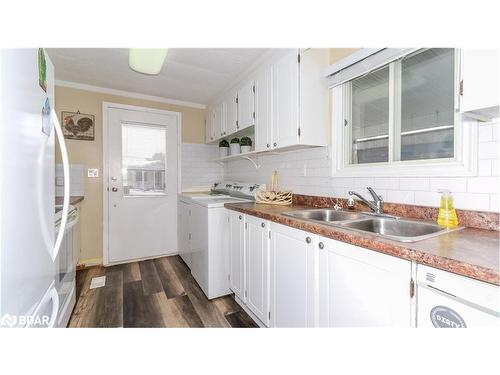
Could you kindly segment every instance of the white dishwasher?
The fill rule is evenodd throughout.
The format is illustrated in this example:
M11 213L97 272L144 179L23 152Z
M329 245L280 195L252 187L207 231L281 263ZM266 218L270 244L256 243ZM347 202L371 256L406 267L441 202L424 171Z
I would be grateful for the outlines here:
M476 327L500 327L500 287L495 285L422 265L418 265L417 270L417 327L457 328Z

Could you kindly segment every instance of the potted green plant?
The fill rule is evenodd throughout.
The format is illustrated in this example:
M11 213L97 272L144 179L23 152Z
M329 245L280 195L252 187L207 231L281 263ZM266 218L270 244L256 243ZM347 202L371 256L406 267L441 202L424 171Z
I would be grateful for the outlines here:
M242 137L240 141L241 151L242 153L246 153L251 151L252 145L252 139L246 136L244 137Z
M236 155L241 153L240 143L240 139L238 138L232 138L230 142L230 154L232 155Z
M221 140L219 143L219 156L222 158L228 156L229 152L229 143L226 141L228 140Z

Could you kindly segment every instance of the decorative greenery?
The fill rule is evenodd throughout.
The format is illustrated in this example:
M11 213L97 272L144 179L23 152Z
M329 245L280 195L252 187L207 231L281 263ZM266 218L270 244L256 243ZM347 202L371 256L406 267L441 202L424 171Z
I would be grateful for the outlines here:
M240 142L241 146L252 146L252 142L251 138L244 136L246 137L242 137Z
M227 140L221 140L219 143L219 147L229 147L229 142L228 144Z
M235 138L231 139L230 143L233 144L238 144L240 143L240 139L238 138Z

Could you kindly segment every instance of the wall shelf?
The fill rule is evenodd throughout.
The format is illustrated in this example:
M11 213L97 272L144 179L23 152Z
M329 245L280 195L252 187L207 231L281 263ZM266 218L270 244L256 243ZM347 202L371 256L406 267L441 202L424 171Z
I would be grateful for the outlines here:
M252 151L250 152L237 154L235 155L229 155L225 157L220 158L213 160L216 162L222 163L228 161L240 159L248 160L249 161L253 164L256 169L260 169L261 165L257 163L257 161L251 158L253 157L257 158L258 154L259 154L263 152L256 151Z

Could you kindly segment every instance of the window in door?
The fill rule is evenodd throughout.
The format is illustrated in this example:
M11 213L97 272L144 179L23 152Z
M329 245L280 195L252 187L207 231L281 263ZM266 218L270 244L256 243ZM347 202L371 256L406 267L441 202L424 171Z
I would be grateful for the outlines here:
M162 127L124 123L122 126L122 175L124 196L140 196L165 195L166 185L166 158L167 154L166 143L166 128Z

